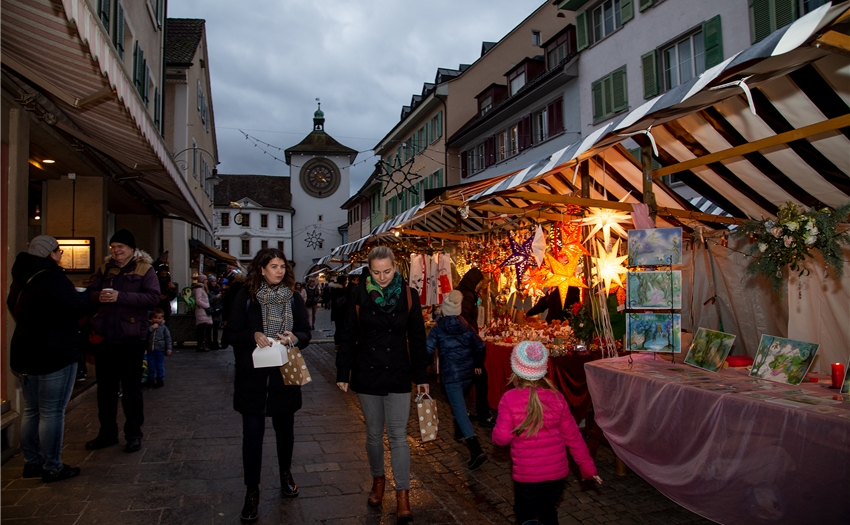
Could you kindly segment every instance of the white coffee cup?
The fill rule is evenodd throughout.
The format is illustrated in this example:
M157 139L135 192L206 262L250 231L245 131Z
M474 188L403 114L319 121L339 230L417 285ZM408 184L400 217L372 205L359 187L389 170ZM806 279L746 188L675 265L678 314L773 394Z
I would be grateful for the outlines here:
M81 293L87 291L87 288L83 287L75 287L76 291Z

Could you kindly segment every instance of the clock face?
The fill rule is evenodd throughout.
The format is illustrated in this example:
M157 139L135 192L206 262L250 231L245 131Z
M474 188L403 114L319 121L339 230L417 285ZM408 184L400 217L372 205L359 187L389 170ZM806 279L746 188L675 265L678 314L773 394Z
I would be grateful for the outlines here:
M237 213L234 217L234 223L241 226L244 220L244 217L242 213Z
M304 164L301 170L300 179L301 185L305 192L314 197L323 198L333 195L340 185L341 178L339 170L335 164L329 160L324 158L314 158Z

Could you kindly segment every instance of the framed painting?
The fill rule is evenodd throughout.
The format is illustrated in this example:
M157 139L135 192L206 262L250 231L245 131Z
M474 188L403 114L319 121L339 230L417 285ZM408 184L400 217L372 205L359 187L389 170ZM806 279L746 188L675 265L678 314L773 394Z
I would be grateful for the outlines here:
M670 271L661 271L629 272L626 277L627 307L633 309L662 309L669 310L682 308L682 274L680 270Z
M788 384L797 385L801 382L811 365L819 348L818 344L803 342L766 334L761 337L759 346L751 369L750 376Z
M684 361L687 364L712 372L718 372L721 368L726 358L729 354L736 337L735 335L700 327L697 331Z
M641 313L629 313L626 317L627 351L681 353L681 314Z
M657 228L655 229L634 229L628 231L628 266L661 266L682 264L682 228Z

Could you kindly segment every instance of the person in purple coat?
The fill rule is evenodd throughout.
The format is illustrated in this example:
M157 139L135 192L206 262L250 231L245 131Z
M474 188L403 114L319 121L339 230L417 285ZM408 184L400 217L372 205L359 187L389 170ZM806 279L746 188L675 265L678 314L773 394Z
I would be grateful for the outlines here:
M109 244L111 254L96 272L88 288L91 303L98 308L91 318L92 333L90 339L94 344L97 381L98 416L100 427L97 437L85 444L87 450L101 449L118 443L117 408L119 390L123 391L122 406L125 417L124 432L127 453L141 450L142 426L144 422L143 399L140 383L142 362L147 340L149 313L160 301L159 281L152 265L152 259L145 251L137 250L134 235L124 228L113 234Z

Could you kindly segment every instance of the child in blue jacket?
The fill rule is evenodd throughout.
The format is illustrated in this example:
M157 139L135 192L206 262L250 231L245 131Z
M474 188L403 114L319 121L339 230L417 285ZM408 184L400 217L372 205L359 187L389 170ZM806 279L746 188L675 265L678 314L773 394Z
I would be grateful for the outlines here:
M466 386L470 384L475 374L480 375L484 366L485 344L468 322L460 316L464 295L458 290L452 290L441 306L443 316L431 331L426 341L426 348L429 355L433 355L435 349L439 347L439 365L441 378L455 418L455 438L459 438L461 434L470 451L470 459L467 463L469 470L475 470L487 459L475 434L468 415L463 393Z
M156 388L164 386L164 359L166 355L170 356L172 352L172 341L170 332L165 323L165 315L163 309L157 308L153 310L148 336L148 374L149 384Z

